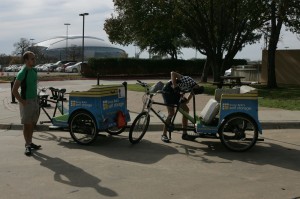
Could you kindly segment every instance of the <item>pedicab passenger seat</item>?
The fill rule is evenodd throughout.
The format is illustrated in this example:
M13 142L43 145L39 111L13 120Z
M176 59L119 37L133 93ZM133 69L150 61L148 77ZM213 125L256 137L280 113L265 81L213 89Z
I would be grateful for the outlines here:
M200 118L202 118L202 121L206 124L210 124L216 116L218 114L219 110L219 103L214 99L210 99L207 103L203 109L200 114Z
M154 93L159 92L163 89L164 85L164 83L160 81L150 87L150 93Z
M253 94L257 94L257 89L246 85L244 85L240 87L240 94L247 94L245 93Z
M215 100L219 103L221 99L222 94L240 94L240 87L235 87L233 88L219 88L215 89Z

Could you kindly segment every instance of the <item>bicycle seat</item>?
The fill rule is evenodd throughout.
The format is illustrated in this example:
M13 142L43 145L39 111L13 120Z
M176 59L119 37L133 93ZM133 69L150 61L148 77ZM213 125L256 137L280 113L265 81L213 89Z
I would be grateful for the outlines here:
M63 93L67 92L66 91L66 89L59 89L58 92Z
M204 87L202 86L198 86L193 88L192 89L192 90L195 95L200 94L202 94L204 91Z

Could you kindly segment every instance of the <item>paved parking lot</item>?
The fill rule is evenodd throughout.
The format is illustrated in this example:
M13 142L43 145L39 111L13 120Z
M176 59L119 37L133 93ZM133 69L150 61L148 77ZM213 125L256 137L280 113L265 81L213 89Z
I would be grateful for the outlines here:
M242 153L236 153L226 150L218 140L202 139L198 138L196 142L182 141L179 133L174 133L172 143L166 144L160 141L160 132L147 132L143 141L133 147L128 140L128 133L125 132L119 136L111 137L104 135L99 137L92 146L80 146L72 141L68 132L56 131L35 132L33 141L44 146L42 150L36 151L32 157L27 157L23 154L24 142L21 131L5 130L0 130L0 142L1 146L0 159L0 188L1 198L84 198L107 198L111 197L132 199L149 198L240 198L284 198L291 199L300 197L300 153L299 134L298 130L264 130L265 141L257 144L252 150Z

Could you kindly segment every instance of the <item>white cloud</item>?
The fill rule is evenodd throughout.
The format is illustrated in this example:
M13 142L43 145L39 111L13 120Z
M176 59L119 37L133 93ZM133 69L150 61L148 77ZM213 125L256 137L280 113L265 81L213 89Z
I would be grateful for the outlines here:
M113 2L112 0L34 0L27 1L21 0L0 0L0 23L1 27L0 36L0 53L10 54L14 50L13 45L16 42L22 37L30 39L33 38L37 42L57 36L66 34L66 27L63 23L70 23L69 30L69 35L82 35L82 18L79 14L87 11L90 15L86 16L85 30L85 34L98 37L108 41L108 37L103 29L103 25L106 18L109 18L114 11ZM248 58L256 60L261 58L261 54L262 42L251 46L248 46L238 53L237 58ZM291 49L300 48L300 42L293 33L284 33L284 39L278 44L278 48L284 49L285 47L289 47ZM183 49L183 55L178 56L188 59L196 57L195 50L191 49ZM132 45L128 47L120 47L128 52L130 57L134 56L135 49ZM150 55L144 52L141 56L146 58ZM197 58L203 57L197 52Z
M82 18L79 14L87 11L90 15L86 16L85 31L86 35L91 35L103 38L107 41L107 36L103 29L103 25L105 18L107 18L113 10L113 4L112 0L87 0L89 1L83 0L32 0L28 1L20 0L1 0L0 5L0 13L1 11L0 19L1 23L0 42L1 44L0 49L0 53L10 54L13 50L13 43L17 42L21 37L28 38L34 38L36 42L50 38L58 35L62 35L66 34L66 27L64 23L70 23L69 30L69 34L77 35L82 33Z

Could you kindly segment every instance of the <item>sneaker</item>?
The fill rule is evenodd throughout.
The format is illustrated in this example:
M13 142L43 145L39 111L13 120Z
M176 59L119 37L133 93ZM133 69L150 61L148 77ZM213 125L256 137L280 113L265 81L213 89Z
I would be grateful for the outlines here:
M182 139L185 140L189 141L193 141L197 138L196 137L188 135L189 134L182 134Z
M36 149L37 150L41 148L41 145L37 145L33 143L30 144L31 149Z
M30 146L26 146L25 149L25 154L26 156L30 156L31 154L31 147Z
M165 135L162 135L161 138L162 141L166 143L169 143L170 139Z

